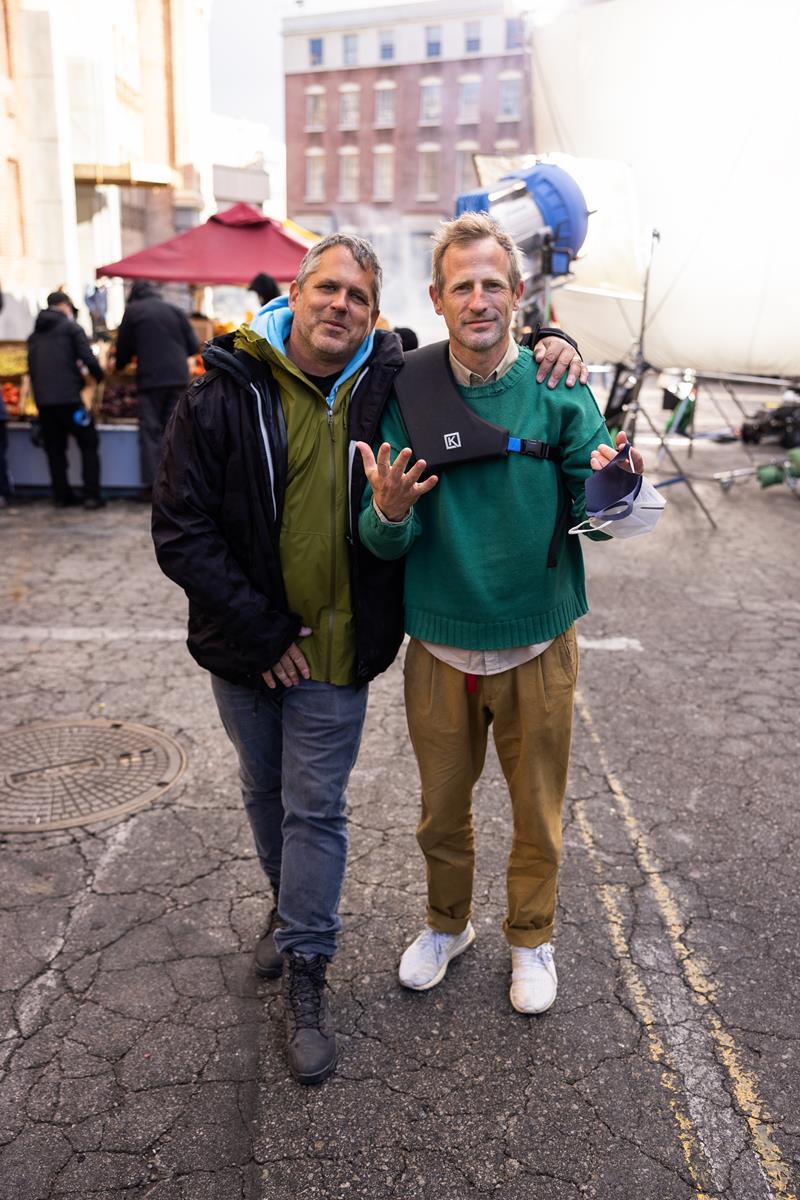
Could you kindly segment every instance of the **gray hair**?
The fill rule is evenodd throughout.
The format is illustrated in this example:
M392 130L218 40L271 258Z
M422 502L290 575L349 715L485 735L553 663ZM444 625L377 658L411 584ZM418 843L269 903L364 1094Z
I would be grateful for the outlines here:
M506 253L508 258L508 279L511 290L515 292L522 277L523 267L521 256L516 244L510 236L489 213L469 211L461 214L458 218L442 223L439 229L433 236L432 269L432 282L437 293L441 294L444 289L444 277L443 262L444 254L451 245L461 246L487 238L493 238Z
M353 235L342 233L332 233L321 240L309 249L302 261L296 277L297 286L301 289L306 279L317 267L320 259L327 250L335 246L344 246L350 253L355 261L362 270L372 272L374 277L374 304L376 311L379 307L383 272L375 250L366 239Z

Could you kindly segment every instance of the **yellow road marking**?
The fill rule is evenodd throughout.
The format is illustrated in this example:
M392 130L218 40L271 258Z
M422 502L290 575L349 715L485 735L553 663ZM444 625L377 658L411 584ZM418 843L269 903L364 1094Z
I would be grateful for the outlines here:
M684 1159L695 1189L696 1200L715 1200L715 1194L705 1190L703 1176L709 1172L702 1149L681 1099L680 1073L656 1030L657 1018L645 983L631 956L624 932L624 917L611 887L605 882L602 863L598 854L592 829L585 811L585 801L575 801L574 808L577 825L597 880L597 891L605 912L609 937L622 971L626 988L645 1031L650 1059L660 1067L660 1081L667 1094L668 1104L678 1128L678 1135Z
M774 1196L784 1200L798 1200L791 1190L791 1173L775 1142L771 1120L759 1096L755 1079L743 1065L734 1039L725 1029L720 1017L711 1006L715 997L715 990L700 961L688 948L683 939L685 925L673 896L654 863L654 858L646 837L616 776L612 771L603 745L583 696L578 692L575 700L581 718L597 751L603 771L628 834L636 860L654 895L672 948L694 1002L702 1009L713 1040L730 1081L735 1098L750 1131L754 1148Z

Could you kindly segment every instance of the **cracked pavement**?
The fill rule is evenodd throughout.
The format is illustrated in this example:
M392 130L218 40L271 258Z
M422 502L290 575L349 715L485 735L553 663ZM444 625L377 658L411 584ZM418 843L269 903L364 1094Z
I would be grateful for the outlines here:
M800 1080L798 1069L798 721L798 502L786 490L740 485L727 494L704 482L699 491L721 525L714 534L684 488L670 487L668 509L654 537L586 549L592 613L578 625L584 638L637 638L642 651L584 650L568 798L556 944L560 986L556 1005L541 1018L524 1019L508 1005L508 955L501 936L510 819L504 784L493 754L477 790L476 942L432 992L407 993L395 982L398 957L424 918L424 878L414 835L417 781L404 723L399 662L373 685L363 747L350 786L351 838L340 950L330 973L340 1042L339 1073L320 1088L300 1088L286 1074L278 985L255 981L249 956L266 914L266 896L238 795L234 757L219 724L206 678L183 648L184 599L152 560L146 509L120 500L99 513L57 512L39 500L2 516L5 729L47 720L106 718L152 725L180 741L189 767L177 786L149 807L118 819L53 833L3 835L1 855L0 1191L16 1200L322 1200L464 1200L491 1194L505 1200L786 1200L798 1192ZM741 461L741 447L698 447L696 468L706 473Z

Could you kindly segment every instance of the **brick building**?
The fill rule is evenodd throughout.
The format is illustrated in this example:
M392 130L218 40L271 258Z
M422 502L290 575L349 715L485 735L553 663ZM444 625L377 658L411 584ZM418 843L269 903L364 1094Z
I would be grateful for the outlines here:
M408 321L408 284L413 280L416 301L429 275L430 236L440 219L453 215L455 195L476 185L473 154L522 153L532 150L529 56L526 52L523 21L510 5L485 0L426 2L288 19L284 22L288 215L321 234L335 229L355 231L373 239L386 265L389 282L386 310L394 302L397 323ZM430 319L427 300L417 321Z

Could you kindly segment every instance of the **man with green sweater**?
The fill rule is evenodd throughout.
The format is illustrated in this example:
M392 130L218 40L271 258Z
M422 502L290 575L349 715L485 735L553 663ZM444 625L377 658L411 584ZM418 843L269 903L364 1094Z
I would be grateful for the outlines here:
M450 960L468 948L476 936L470 916L475 852L470 796L483 768L489 724L509 788L514 822L507 877L508 909L503 929L512 954L511 1003L518 1012L539 1013L554 1003L557 981L551 943L578 658L574 622L588 610L579 537L566 537L564 496L573 523L585 517L583 481L615 456L603 419L588 389L549 388L538 380L532 354L510 337L510 324L523 292L519 255L510 237L486 214L467 213L443 226L434 245L431 299L449 328L449 365L462 398L474 413L522 439L552 447L552 459L515 454L447 467L435 486L406 469L413 455L396 397L388 404L381 426L377 460L367 443L358 443L372 492L360 514L361 543L385 561L405 555L405 628L412 638L405 659L405 695L409 729L422 780L422 812L416 835L426 860L428 884L427 926L401 957L400 983L422 991L441 982ZM639 454L633 452L636 471L644 469Z

